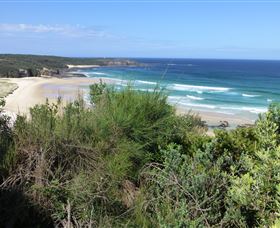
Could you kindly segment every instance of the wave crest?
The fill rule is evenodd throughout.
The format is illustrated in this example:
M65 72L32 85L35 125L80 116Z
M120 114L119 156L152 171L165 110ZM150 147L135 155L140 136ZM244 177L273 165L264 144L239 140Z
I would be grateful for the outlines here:
M108 75L106 73L100 72L90 72L89 75Z
M192 100L204 100L204 98L194 96L188 95L186 97Z
M141 84L145 84L154 85L158 84L156 82L146 81L140 80L136 80L135 82Z
M242 96L244 97L248 97L252 98L255 97L259 97L261 95L248 94L243 93Z
M167 88L171 90L186 91L191 91L200 93L201 92L226 92L230 90L231 88L220 87L202 86L193 85L183 84L173 84L167 87Z

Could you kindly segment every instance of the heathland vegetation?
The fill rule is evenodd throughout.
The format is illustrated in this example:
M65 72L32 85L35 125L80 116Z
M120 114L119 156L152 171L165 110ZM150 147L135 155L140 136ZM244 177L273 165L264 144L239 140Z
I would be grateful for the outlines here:
M0 77L10 77L39 76L45 72L47 72L47 74L51 73L51 75L63 75L68 69L68 65L96 65L100 66L117 65L135 65L136 62L129 60L124 59L96 58L80 58L60 57L54 56L32 55L6 54L0 54Z
M5 80L1 80L0 78L0 98L6 97L7 95L11 93L16 89L18 88L17 84L9 82Z
M2 115L0 121L0 226L15 227L193 227L279 227L280 223L280 106L276 104L271 105L268 112L260 116L254 126L227 131L217 130L214 137L207 136L205 126L198 116L190 114L182 116L175 115L175 109L167 103L167 97L163 91L146 92L133 90L130 86L122 91L117 91L113 88L103 84L90 86L92 106L84 104L83 100L78 100L63 107L60 100L55 104L38 105L30 110L30 117L19 116L12 125L7 117Z

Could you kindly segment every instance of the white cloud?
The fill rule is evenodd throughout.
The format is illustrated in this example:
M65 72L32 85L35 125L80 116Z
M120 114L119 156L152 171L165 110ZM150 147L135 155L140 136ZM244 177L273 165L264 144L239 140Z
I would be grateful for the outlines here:
M35 34L46 33L62 35L73 37L98 37L102 38L110 35L105 33L106 32L92 28L79 25L53 25L39 24L35 25L31 24L14 24L0 23L0 33L33 33Z

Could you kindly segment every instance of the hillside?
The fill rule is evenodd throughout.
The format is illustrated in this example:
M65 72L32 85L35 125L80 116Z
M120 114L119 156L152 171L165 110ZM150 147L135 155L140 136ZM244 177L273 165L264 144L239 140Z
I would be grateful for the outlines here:
M33 55L20 55L4 54L0 54L0 77L14 77L35 76L39 76L43 73L46 74L55 75L53 74L61 75L68 70L67 65L98 65L102 66L121 65L135 65L136 62L129 60L125 59L121 59L87 58L79 58L61 57L55 56Z

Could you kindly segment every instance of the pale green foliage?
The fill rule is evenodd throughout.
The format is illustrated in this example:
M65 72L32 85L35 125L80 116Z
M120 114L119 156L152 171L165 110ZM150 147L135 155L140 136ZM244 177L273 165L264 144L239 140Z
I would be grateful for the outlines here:
M107 87L105 83L103 83L100 79L100 83L98 85L98 83L91 85L90 86L90 93L91 103L94 104L99 101L100 98L102 94L106 92L106 87Z
M223 130L215 131L214 138L204 135L204 127L199 117L194 115L176 116L175 111L166 101L167 96L161 91L147 92L135 91L129 86L121 92L103 84L90 87L94 107L86 107L81 99L63 107L60 103L52 105L48 104L35 106L30 112L30 118L19 116L13 128L9 126L7 117L0 116L1 181L0 196L0 227L12 224L16 227L46 227L55 225L60 227L194 227L279 227L280 213L280 106L275 104L270 107L268 112L260 117L254 126L227 131Z
M278 133L277 132L278 127L276 123L272 121L272 117L273 113L270 111L259 118L255 130L259 140L259 145L254 154L243 154L241 158L242 164L242 172L239 176L234 175L230 176L231 184L228 193L228 221L238 226L270 226L275 220L280 218L280 174L280 148L277 142Z
M183 155L180 146L170 145L166 150L162 150L162 155L165 159L162 165L151 164L143 174L144 191L147 203L143 206L147 214L151 210L150 218L154 225L159 224L160 227L201 227L215 225L219 224L222 216L221 212L223 205L223 192L227 185L227 181L226 174L221 171L222 159L218 159L215 163L211 163L211 155L208 150L205 152L197 151L193 156Z

